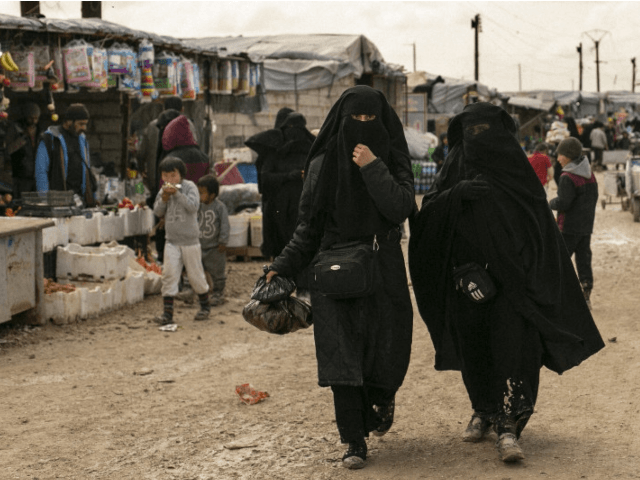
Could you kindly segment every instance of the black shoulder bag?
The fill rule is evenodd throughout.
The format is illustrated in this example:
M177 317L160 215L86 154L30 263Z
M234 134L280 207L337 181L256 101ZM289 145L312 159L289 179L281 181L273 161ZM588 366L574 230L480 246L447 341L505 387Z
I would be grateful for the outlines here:
M364 243L360 241L347 242L334 244L329 248L318 253L317 262L314 267L315 286L319 292L329 298L336 299L344 299L365 297L373 294L380 282L377 254L379 246L375 235L371 243Z

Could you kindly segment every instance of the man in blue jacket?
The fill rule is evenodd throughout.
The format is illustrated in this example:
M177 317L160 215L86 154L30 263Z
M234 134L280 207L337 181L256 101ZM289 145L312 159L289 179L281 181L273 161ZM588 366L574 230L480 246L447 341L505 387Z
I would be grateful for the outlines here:
M43 134L36 154L35 173L37 191L44 192L51 190L58 191L66 191L71 190L79 196L87 206L94 206L95 184L90 169L89 146L85 134L89 119L89 112L83 104L77 103L69 106L63 117L62 125L51 126Z

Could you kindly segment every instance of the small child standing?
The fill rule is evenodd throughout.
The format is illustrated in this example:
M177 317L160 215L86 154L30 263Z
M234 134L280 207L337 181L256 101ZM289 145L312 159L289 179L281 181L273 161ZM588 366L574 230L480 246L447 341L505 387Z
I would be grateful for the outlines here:
M173 312L174 298L178 293L178 285L184 265L190 284L199 297L200 309L195 316L194 320L205 320L209 317L210 309L208 302L208 287L201 260L201 250L197 214L200 202L198 190L195 184L185 178L186 172L185 162L176 157L168 156L159 165L162 181L165 182L158 193L154 205L154 213L159 217L165 217L166 241L164 248L164 258L161 291L164 303L164 313L155 318L155 322L163 325L173 323Z
M535 148L535 153L528 159L531 165L542 184L547 192L549 187L549 183L554 174L554 170L550 160L547 155L548 151L548 145L542 141Z
M550 208L557 211L557 222L570 256L575 253L575 259L578 277L587 303L591 309L590 296L593 287L592 254L590 245L591 235L593 231L598 194L598 187L596 179L591 169L588 158L582 154L582 145L579 140L570 137L561 141L557 149L558 161L563 168L558 187L557 197L550 201Z
M198 212L198 221L200 232L200 243L202 251L202 262L204 269L211 276L213 285L209 305L216 306L224 303L224 290L226 282L226 247L229 237L230 228L227 207L218 199L219 189L219 184L216 176L208 174L198 179L198 189L200 197L200 206Z

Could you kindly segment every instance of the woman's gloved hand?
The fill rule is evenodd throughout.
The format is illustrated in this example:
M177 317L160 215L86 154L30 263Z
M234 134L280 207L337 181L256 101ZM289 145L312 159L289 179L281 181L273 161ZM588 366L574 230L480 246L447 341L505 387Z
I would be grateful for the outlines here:
M472 180L466 180L459 182L458 186L460 194L463 200L471 201L475 201L489 193L490 189L489 183L483 180L479 180L476 176L476 178Z

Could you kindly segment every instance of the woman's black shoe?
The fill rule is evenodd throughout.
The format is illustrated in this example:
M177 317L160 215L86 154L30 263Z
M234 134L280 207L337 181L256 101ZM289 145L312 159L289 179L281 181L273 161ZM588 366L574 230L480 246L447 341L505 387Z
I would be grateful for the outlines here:
M375 410L378 416L379 420L379 424L377 428L372 432L375 436L382 436L388 432L393 424L394 419L395 401L394 397L387 405L381 406L374 406L374 410Z
M356 442L350 442L348 449L342 459L343 465L345 468L352 469L359 469L364 467L366 458L367 451L367 447L366 443L363 438L363 440Z

